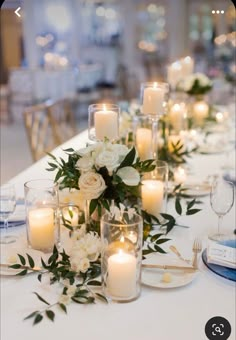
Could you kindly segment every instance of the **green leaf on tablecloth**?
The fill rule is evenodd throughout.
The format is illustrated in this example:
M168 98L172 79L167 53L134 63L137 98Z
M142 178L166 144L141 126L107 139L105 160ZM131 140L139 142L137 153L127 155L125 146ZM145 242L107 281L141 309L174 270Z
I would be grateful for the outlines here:
M98 293L95 293L95 296L100 300L103 302L108 303L108 302L107 298L103 295Z
M201 209L189 209L188 211L187 209L186 215L193 215L201 211Z
M46 314L49 319L53 322L55 317L55 313L51 310L46 310Z
M24 270L16 274L18 276L23 276L27 274L27 269L24 269Z
M157 244L162 244L172 239L166 238L163 239L158 240L154 243Z
M187 205L187 210L189 210L193 207L196 202L196 199L194 199L190 201Z
M175 207L176 211L180 216L182 213L182 208L179 197L177 197L175 201Z
M26 264L26 260L25 259L22 255L18 254L17 254L19 258L22 265L25 265Z
M48 152L46 152L46 154L55 160L57 160L55 156L52 154Z
M42 274L39 274L38 277L37 277L40 282L41 282L42 276Z
M36 311L32 313L25 317L24 320L25 320L29 319L33 317L37 314L38 314L38 311Z
M41 314L37 314L34 320L34 323L33 324L35 325L42 321L43 317Z
M167 253L162 249L162 248L155 244L154 247L155 250L160 253L165 254Z
M164 235L162 234L164 233L160 233L152 235L150 240L151 242L155 242L157 240Z
M21 267L21 264L12 264L14 265L9 265L9 268L18 269L22 268Z
M59 303L59 307L67 314L67 309L65 305L61 303Z
M28 254L26 254L28 259L29 264L31 268L34 268L35 264L33 258Z
M36 292L32 292L38 297L39 300L48 305L50 305L50 303L49 303L44 299Z

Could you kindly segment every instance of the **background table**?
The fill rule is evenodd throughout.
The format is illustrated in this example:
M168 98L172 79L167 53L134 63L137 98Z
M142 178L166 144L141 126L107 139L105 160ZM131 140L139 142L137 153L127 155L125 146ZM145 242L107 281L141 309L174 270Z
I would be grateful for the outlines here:
M206 322L214 316L222 316L230 321L232 328L231 340L235 339L235 284L210 272L200 260L200 272L197 278L189 285L181 288L161 290L143 286L140 298L133 302L123 304L111 303L107 305L100 303L93 305L82 305L72 304L68 306L68 316L59 311L56 314L55 323L45 320L36 326L32 326L32 320L23 321L24 317L37 309L41 309L44 305L31 293L36 291L51 302L56 300L54 287L44 283L40 284L34 274L23 278L15 277L1 277L1 340L42 340L43 338L59 340L70 338L85 340L101 339L102 340L202 340L206 339L204 330ZM208 196L201 198L203 210L196 215L186 218L182 218L182 222L190 227L189 229L177 227L168 235L184 256L190 255L194 237L201 237L205 243L210 232L216 231L217 225L217 217L211 209ZM195 155L189 162L194 176L205 179L207 175L218 173L225 159L225 154L215 155ZM23 185L27 180L42 178L53 178L53 174L46 171L48 158L44 158L14 178L10 182L15 184L18 197L23 197ZM70 146L76 149L84 147L87 140L87 130L64 144L53 152L56 156L64 154L62 150ZM224 218L222 228L232 233L235 226L235 216L234 209ZM19 233L25 233L25 226L15 230ZM173 212L173 201L169 206L168 211ZM229 154L229 158L235 157L234 150Z

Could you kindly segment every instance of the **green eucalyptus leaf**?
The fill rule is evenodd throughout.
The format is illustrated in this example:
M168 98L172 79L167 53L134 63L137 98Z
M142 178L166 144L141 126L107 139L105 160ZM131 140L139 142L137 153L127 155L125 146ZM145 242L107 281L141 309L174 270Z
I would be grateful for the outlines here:
M12 264L14 265L9 265L9 268L18 269L22 268L21 267L21 264Z
M28 254L26 254L28 259L29 264L31 268L34 268L35 264L33 258Z
M186 215L193 215L199 212L200 211L202 210L200 209L189 209L188 211L187 209Z
M67 314L67 309L65 305L61 303L59 303L59 307Z
M32 313L25 317L24 320L30 319L31 318L35 316L38 312L39 311L36 311Z
M107 298L103 295L98 293L95 293L96 297L102 301L103 302L108 303L108 302Z
M89 213L90 215L91 216L95 210L98 204L98 201L96 199L92 199L90 203L89 209Z
M87 284L87 285L96 286L101 286L101 282L96 280L90 280L92 281L88 281Z
M25 265L26 264L26 260L25 259L22 255L18 254L17 254L19 258L22 265Z
M53 322L55 317L55 313L51 310L46 310L46 314L49 319Z
M35 325L42 321L43 317L41 314L37 314L34 320L33 326L34 325Z
M182 213L182 208L179 197L177 197L175 201L175 207L176 211L180 216Z
M49 303L44 299L36 292L32 292L38 297L39 300L48 305L50 305L50 303Z
M24 270L16 274L18 276L25 276L27 273L27 269L24 269Z
M194 199L190 201L187 205L187 210L189 210L193 207L196 202L196 199Z

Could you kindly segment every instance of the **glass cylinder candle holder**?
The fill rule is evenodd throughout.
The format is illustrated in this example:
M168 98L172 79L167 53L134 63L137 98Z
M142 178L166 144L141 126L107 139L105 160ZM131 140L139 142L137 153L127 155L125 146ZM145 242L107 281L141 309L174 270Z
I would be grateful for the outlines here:
M27 237L29 247L38 250L45 252L52 252L54 245L59 245L60 237L60 216L59 212L58 189L58 185L51 180L42 179L40 180L35 180L29 181L24 184L25 197L26 215Z
M103 141L107 139L111 141L117 141L119 138L119 120L120 110L119 106L112 104L93 104L89 106L89 138L94 141Z
M160 82L147 82L141 84L141 113L146 115L153 116L161 116L165 114L166 112L169 93L169 85L168 83Z
M137 299L141 291L141 272L142 250L143 226L143 222L142 217L135 213L131 216L125 211L119 220L117 220L109 213L105 213L102 217L101 222L101 236L103 247L101 260L102 280L103 291L106 296L111 299L118 302L128 302Z
M151 172L144 175L142 182L141 192L142 208L144 210L148 213L155 216L155 217L160 218L160 213L164 213L166 210L167 197L168 181L168 164L163 161L156 161L156 165L155 170Z

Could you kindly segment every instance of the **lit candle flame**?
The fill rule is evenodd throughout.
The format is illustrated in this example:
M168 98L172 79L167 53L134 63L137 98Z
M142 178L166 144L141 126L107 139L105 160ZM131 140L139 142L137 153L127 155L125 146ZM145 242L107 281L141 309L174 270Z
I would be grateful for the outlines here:
M103 104L103 111L104 111L108 110L106 108L106 104Z
M156 88L157 88L157 82L154 82L153 87Z

